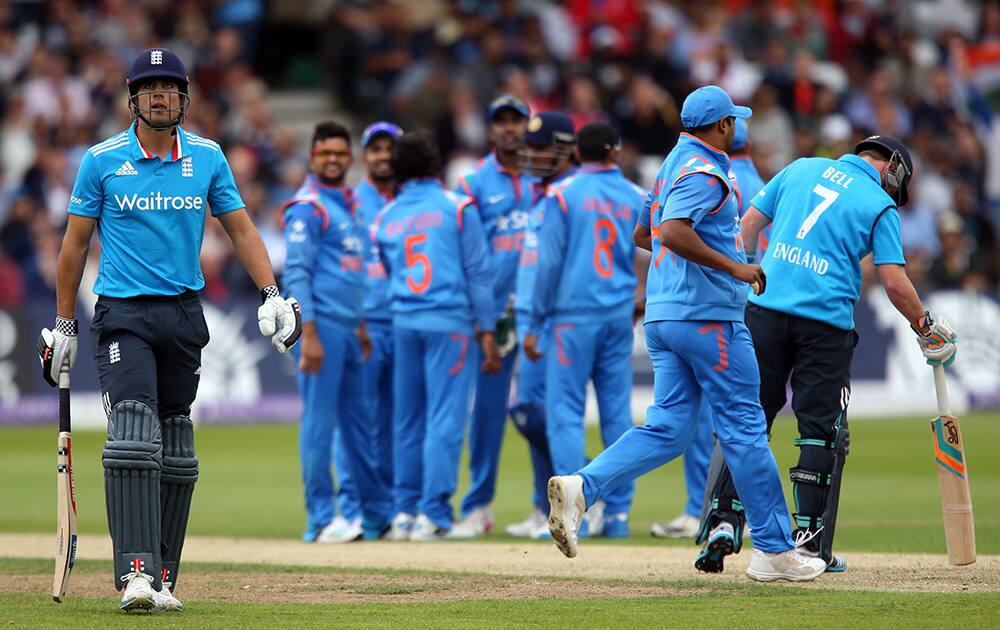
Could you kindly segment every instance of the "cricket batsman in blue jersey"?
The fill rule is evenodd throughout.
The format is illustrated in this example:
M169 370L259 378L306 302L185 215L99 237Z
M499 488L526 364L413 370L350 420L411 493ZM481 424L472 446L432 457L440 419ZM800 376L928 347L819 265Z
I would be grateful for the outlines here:
M648 409L645 426L632 428L579 472L550 479L550 532L559 549L570 558L576 556L579 524L587 507L643 474L681 455L692 441L704 397L709 398L718 437L745 506L756 550L747 573L754 580L811 580L824 573L825 562L797 553L776 463L768 445L765 418L759 400L760 379L749 332L742 320L749 285L762 292L767 287L760 266L747 263L740 238L738 202L729 178L729 155L736 117L750 118L750 108L735 106L726 91L714 85L692 91L683 104L681 118L685 130L659 170L656 180L656 208L650 224L656 235L647 287L645 334L654 369L654 402Z
M375 538L388 528L392 515L388 488L378 474L375 447L375 427L368 417L367 404L358 395L362 390L364 354L358 330L362 319L364 283L364 226L356 210L352 191L344 186L344 178L352 159L349 131L333 121L318 124L314 131L310 161L311 174L283 210L287 253L283 284L301 297L304 327L298 353L298 383L304 404L300 430L300 450L307 514L305 541L342 542L348 540L343 531L330 531L334 516L334 493L331 464L335 428L339 433L343 459L355 487L362 511L363 527Z
M800 436L794 443L801 449L797 465L789 470L796 510L794 517L804 553L822 560L828 572L846 571L846 560L832 552L844 466L850 443L847 413L850 396L850 366L858 339L852 314L861 290L861 259L871 254L882 284L893 306L910 322L927 363L948 365L956 357L956 335L947 322L926 312L905 271L898 208L906 204L913 166L907 147L891 137L873 136L860 142L853 152L837 159L801 158L783 169L753 198L741 232L750 256L764 226L771 225L771 241L761 265L768 278L768 292L751 297L746 312L746 321L754 340L761 375L760 396L768 426L786 402L786 383L791 382L792 404ZM714 496L702 530L710 532L705 549L716 548L715 554L732 553L738 546L748 507L742 488L731 483L729 472L724 466L709 482ZM756 540L758 531L751 521L752 537Z
M94 354L109 425L102 455L108 524L112 541L114 585L122 591L121 610L179 611L184 607L174 594L193 493L200 472L190 415L200 379L202 350L210 338L198 293L206 284L198 261L208 211L226 230L236 253L261 293L258 326L279 352L288 352L301 334L301 313L294 299L284 300L278 291L266 249L245 208L224 153L218 144L182 128L190 106L188 75L178 55L163 47L142 51L131 66L126 82L132 125L86 150L69 201L67 226L58 260L55 326L42 331L38 344L45 381L56 387L62 370L72 369L77 351L76 300L95 227L101 243L100 265L93 291L98 297L91 328Z
M538 238L539 256L524 352L532 362L545 356L546 378L545 406L547 433L553 467L557 474L567 475L581 469L585 462L584 417L587 381L593 382L598 404L603 442L607 448L632 427L631 404L632 375L631 360L636 283L634 232L637 217L643 205L644 192L623 176L617 164L620 147L618 133L605 122L587 124L578 134L577 149L582 165L573 177L548 189ZM619 538L629 536L628 515L635 483L629 480L606 493L602 536ZM551 327L551 342L543 348L538 342L547 322Z
M458 193L471 197L481 219L491 251L495 320L507 320L506 310L516 289L516 276L532 203L532 185L534 178L520 169L518 154L530 113L524 100L511 95L502 95L493 101L488 109L489 131L494 150L479 163L474 171L459 180ZM495 493L500 451L503 437L514 365L516 357L513 338L504 339L506 327L502 322L497 331L503 362L501 371L497 374L479 373L475 385L475 399L469 429L470 488L461 503L462 521L456 524L452 536L476 537L489 532L495 527L491 506Z
M444 190L438 178L441 158L431 138L417 132L397 137L392 155L392 169L399 184L399 193L376 218L375 237L383 263L389 275L395 341L393 447L395 515L388 538L394 540L434 541L444 538L452 528L451 498L457 485L458 468L475 366L472 345L478 344L484 359L481 370L496 374L501 366L494 333L495 318L489 250L480 217L471 200Z
M654 536L672 538L690 538L698 535L703 514L707 478L711 463L721 467L724 461L721 449L716 444L713 451L714 436L710 408L705 400L703 404L703 414L692 442L683 455L687 500L684 512L673 520L665 523L654 523L651 527L651 532ZM750 202L764 185L750 156L747 123L742 119L736 118L732 147L730 152L730 181L734 180L740 205L739 213L742 218L750 206ZM640 223L645 222L644 230L648 236L648 212L640 216ZM766 236L762 234L760 250L766 249Z
M515 319L517 323L518 338L523 340L528 331L535 274L538 261L538 235L548 186L557 184L573 176L577 170L574 152L576 144L576 132L571 119L563 112L545 112L532 117L528 124L521 153L521 168L540 180L534 187L535 201L523 245L516 279ZM509 411L515 427L528 442L534 478L533 511L526 520L506 526L506 532L512 536L536 538L548 535L546 516L548 512L547 481L555 473L552 467L545 420L545 362L532 361L523 355L523 344L520 349L516 401ZM550 328L544 324L540 344L545 347L550 341Z

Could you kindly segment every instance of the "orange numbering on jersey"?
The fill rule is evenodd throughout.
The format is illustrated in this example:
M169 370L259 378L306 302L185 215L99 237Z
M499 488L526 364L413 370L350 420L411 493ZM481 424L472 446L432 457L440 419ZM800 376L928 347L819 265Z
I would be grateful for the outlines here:
M594 268L601 277L608 278L612 277L614 269L613 264L613 250L611 249L616 240L617 234L616 228L613 222L604 218L597 220L594 226L595 248L593 255ZM602 231L606 230L607 234L602 239Z

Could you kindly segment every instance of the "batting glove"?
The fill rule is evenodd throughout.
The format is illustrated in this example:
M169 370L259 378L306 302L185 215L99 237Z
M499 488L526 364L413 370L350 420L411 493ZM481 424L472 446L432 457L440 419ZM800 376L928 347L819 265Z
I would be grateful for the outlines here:
M955 359L957 351L957 335L951 325L943 318L934 320L928 310L920 320L920 329L916 330L918 337L917 341L926 360L929 365L938 365L949 366ZM924 327L928 329L927 333L920 332Z
M272 285L261 290L262 305L258 308L258 319L259 329L262 335L271 337L271 344L281 353L285 353L293 347L301 335L302 329L302 314L300 306L295 298L282 299L276 286Z
M72 368L76 359L78 340L78 321L57 316L53 330L43 328L36 344L42 368L42 376L50 386L54 387L58 385L60 371L65 363L68 370Z

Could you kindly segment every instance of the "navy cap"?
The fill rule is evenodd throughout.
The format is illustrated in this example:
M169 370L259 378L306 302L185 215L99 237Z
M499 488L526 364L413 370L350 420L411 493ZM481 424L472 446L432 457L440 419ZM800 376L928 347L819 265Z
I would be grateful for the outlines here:
M574 144L577 139L576 132L572 120L564 112L550 111L533 116L528 123L524 141L527 144L546 146L557 144Z
M894 154L898 153L905 166L905 173L899 174L897 184L898 194L895 200L900 207L905 206L908 201L908 187L913 171L913 164L911 156L906 146L897 139L882 135L876 135L866 138L857 144L854 150L855 156L865 150L873 150L883 155L886 160L890 160Z
M403 134L403 130L398 126L390 122L384 121L379 121L370 125L364 129L361 140L363 148L367 148L377 137L387 136L394 139Z
M718 86L708 85L699 88L692 92L684 101L681 113L682 126L687 129L696 128L711 124L728 117L733 116L737 118L751 118L752 110L748 107L735 105L727 92Z
M503 94L492 101L488 110L488 120L492 121L499 112L506 110L511 110L516 112L527 119L530 115L530 108L524 100L511 94Z
M165 48L152 48L144 51L135 59L128 73L126 83L129 89L133 94L138 88L138 83L145 79L154 78L160 78L173 79L179 83L182 91L186 92L189 79L183 63L175 53Z
M735 129L731 149L734 151L742 150L746 148L748 144L748 128L746 123L742 118L737 118L735 122Z

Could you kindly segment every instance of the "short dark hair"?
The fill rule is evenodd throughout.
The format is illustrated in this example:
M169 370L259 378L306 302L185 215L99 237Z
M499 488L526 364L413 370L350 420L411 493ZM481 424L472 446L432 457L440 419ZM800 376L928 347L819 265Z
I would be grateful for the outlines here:
M311 147L314 147L316 143L325 140L332 138L342 138L349 146L351 142L350 133L346 127L334 121L326 121L317 124L314 130Z
M390 163L399 183L413 179L437 177L440 173L441 167L441 159L439 149L430 135L425 132L420 131L405 133L397 138L394 144Z
M708 132L716 125L718 121L704 125L698 127L688 128L684 128L683 131L688 134L693 135L703 134Z
M613 127L605 122L591 122L579 130L577 137L577 146L581 160L585 162L601 162L605 160L612 149L616 148L620 143L620 137Z

